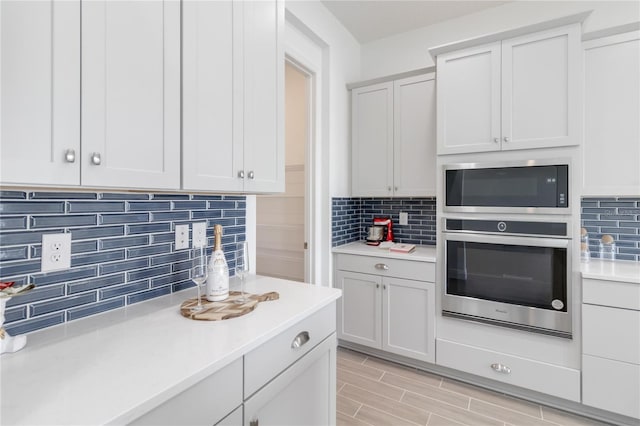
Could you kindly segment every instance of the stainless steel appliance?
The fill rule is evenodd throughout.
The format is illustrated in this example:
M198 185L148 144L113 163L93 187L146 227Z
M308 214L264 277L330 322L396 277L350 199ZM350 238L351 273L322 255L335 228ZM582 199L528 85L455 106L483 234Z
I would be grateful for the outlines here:
M570 222L518 221L485 220L461 218L445 218L443 225L445 280L442 290L442 315L473 320L569 338L572 338L571 305L571 253Z
M444 211L458 213L478 213L483 212L569 214L569 160L529 160L516 162L451 164L444 167L445 193Z

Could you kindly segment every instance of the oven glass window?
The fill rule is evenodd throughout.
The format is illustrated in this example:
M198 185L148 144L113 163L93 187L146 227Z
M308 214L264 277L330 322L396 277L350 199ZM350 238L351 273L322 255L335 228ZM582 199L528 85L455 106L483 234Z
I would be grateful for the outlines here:
M446 278L448 294L553 310L552 301L561 300L565 306L560 310L566 312L567 286L567 277L566 273L567 253L565 248L555 248L455 241L447 240Z

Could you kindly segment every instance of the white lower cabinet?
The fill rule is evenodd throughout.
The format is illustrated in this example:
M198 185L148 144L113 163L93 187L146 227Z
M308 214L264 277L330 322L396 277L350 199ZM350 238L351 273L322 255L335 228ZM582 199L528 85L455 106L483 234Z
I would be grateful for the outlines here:
M582 377L582 400L583 404L634 418L640 419L640 285L633 283L587 279L583 279L583 303L582 307L583 331ZM607 298L600 297L601 293L607 293Z
M343 289L343 296L338 303L338 339L382 350L414 359L429 362L435 362L435 267L432 263L343 254L338 254L336 258L336 287Z

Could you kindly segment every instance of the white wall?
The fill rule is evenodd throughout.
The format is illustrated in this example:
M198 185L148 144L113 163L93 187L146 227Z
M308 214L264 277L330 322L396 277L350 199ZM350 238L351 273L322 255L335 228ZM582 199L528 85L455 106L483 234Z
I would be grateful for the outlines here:
M436 46L492 33L499 32L585 11L593 11L585 21L583 28L585 33L611 27L640 21L640 3L636 0L628 1L515 1L500 6L382 39L362 45L362 79L369 79L421 68L433 65L433 60L427 50Z

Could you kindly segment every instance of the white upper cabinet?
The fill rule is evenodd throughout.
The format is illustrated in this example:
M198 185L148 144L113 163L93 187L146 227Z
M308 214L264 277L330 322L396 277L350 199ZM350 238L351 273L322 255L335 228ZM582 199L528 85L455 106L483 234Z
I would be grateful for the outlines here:
M429 73L386 82L352 89L352 196L435 196L435 125L435 73Z
M441 54L437 56L438 78L438 154L443 154L552 147L578 145L581 137L581 97L580 24L572 24L567 26L491 43L481 46Z
M236 192L282 192L284 188L284 59L282 39L284 24L284 10L282 1L184 1L183 6L183 188L191 190L216 190Z
M92 186L137 187L175 189L180 188L180 2L167 0L146 2L96 1L83 2L82 11L82 184Z
M584 43L585 93L584 123L585 129L583 152L583 176L582 195L601 196L640 196L640 30L628 33L591 40Z
M1 1L0 6L0 99L0 183L9 184L79 185L80 179L80 1Z

